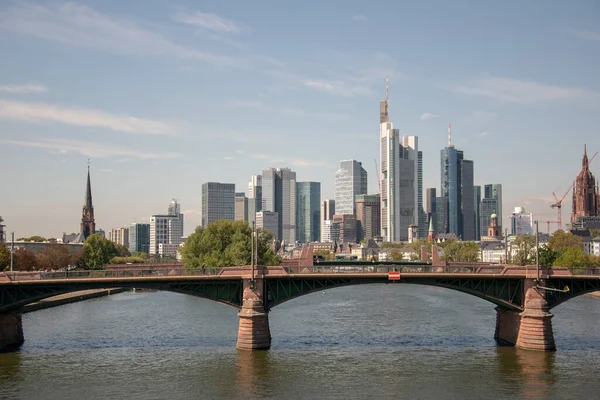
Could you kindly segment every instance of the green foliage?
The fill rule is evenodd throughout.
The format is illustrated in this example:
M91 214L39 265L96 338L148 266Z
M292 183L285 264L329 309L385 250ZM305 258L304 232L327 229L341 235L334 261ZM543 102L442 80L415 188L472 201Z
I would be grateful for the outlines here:
M559 256L561 252L553 251L550 247L546 245L542 245L539 249L539 260L540 266L544 266L548 267L554 265L554 263Z
M17 241L30 242L43 242L47 241L47 239L43 237L35 235L27 238L23 237L17 239Z
M144 263L144 259L141 257L136 257L132 256L126 257L117 256L110 259L109 262L111 264L125 264L132 263L130 264L140 263Z
M0 271L6 270L10 269L10 251L3 242L0 242Z
M203 265L210 267L217 267L249 265L251 260L251 229L246 221L238 221L220 220L210 224L205 228L197 227L194 233L188 237L180 251L186 267L191 268L197 268ZM273 236L269 231L257 230L258 238L258 265L279 265L281 261L271 249L271 245L273 241Z
M324 260L332 260L333 258L333 256L330 250L326 250L322 249L320 250L316 250L312 253L317 256L321 256L323 259Z
M115 247L119 253L119 256L122 257L127 257L131 256L131 254L128 249L124 246L120 244L115 244Z
M553 234L548 244L550 248L555 251L559 252L566 249L575 247L582 248L583 244L581 237L572 234L572 233L561 230L556 230Z
M516 250L511 263L522 266L535 263L535 250L536 240L534 236L526 235L522 235L524 236L518 236L512 243L512 245Z
M426 246L428 257L431 257L431 253L432 243L428 243L428 241L426 238L422 238L417 241L415 241L410 245L414 251L414 255L411 255L411 259L414 258L414 260L416 260L420 259L421 251L421 247L422 245Z
M589 229L592 238L595 238L600 237L600 229L592 228Z
M118 250L112 242L104 238L101 238L97 233L87 238L83 246L86 255L84 264L86 268L94 270L95 269L102 269L110 260L112 258L119 255Z
M383 249L388 248L404 248L405 246L406 245L402 242L385 242L381 244L381 248Z
M444 252L441 258L447 261L464 262L475 262L479 261L480 257L480 247L477 243L469 241L465 242L461 242L454 240L449 240L444 242L443 251Z
M577 269L586 268L589 264L589 256L584 252L583 248L575 247L571 247L562 251L553 264L554 266L567 267L571 269Z
M394 249L389 254L390 258L394 261L402 261L403 259L403 254L401 251Z

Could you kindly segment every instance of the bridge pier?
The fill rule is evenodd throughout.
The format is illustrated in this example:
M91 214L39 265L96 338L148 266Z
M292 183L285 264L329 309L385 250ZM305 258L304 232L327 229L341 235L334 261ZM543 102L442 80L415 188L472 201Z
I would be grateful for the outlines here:
M24 341L22 325L22 318L21 313L13 312L11 313L0 313L0 352L13 350L18 348Z
M518 337L515 346L525 349L531 350L552 351L556 350L551 320L553 316L549 311L549 307L547 302L543 295L534 288L530 288L526 290L524 305L524 311L518 315L521 317Z
M238 314L239 318L238 338L236 348L243 350L249 350L270 349L271 339L268 316L268 310L265 309L262 290L253 290L245 279L244 283L243 302L242 307ZM260 285L256 286L262 289L262 279L259 279Z
M512 346L516 345L519 333L521 321L521 317L519 312L503 308L499 306L495 308L497 313L496 324L494 339L501 345L505 345Z

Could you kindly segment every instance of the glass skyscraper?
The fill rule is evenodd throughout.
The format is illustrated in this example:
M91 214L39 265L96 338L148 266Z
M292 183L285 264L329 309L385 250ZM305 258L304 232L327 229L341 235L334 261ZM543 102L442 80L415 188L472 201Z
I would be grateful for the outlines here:
M320 240L320 206L321 188L319 182L296 182L296 240L302 243L316 242Z
M150 239L150 224L146 223L131 223L129 230L129 251L132 253L138 252L149 253Z
M355 215L356 211L355 201L356 195L363 194L367 194L367 173L360 162L353 160L344 160L340 162L340 168L335 172L334 187L334 196L336 207L336 214L342 214Z
M235 184L212 182L207 182L202 185L202 227L206 229L207 225L220 219L224 219L233 221L235 218Z
M277 212L279 216L279 225L277 237L283 240L287 243L295 243L296 239L296 172L288 168L267 168L262 171L262 211Z

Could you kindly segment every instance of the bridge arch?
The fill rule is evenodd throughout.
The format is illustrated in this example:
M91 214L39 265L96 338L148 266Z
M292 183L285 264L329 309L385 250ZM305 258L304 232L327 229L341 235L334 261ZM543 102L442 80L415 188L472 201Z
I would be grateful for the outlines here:
M524 294L523 280L514 278L492 279L481 279L477 280L456 278L446 279L442 278L420 279L403 279L396 283L392 283L386 278L358 279L342 277L338 278L279 278L275 280L266 279L265 288L266 309L270 309L287 301L312 293L328 289L345 286L377 283L394 284L405 283L446 288L475 296L508 310L517 311L522 311Z

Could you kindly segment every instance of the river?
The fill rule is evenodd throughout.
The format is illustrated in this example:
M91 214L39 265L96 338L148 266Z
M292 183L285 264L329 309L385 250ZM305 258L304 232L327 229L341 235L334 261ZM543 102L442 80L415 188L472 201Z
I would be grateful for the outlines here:
M338 288L301 297L274 308L269 314L273 346L269 351L245 352L235 350L238 320L235 309L207 300L169 292L135 293L129 292L38 311L23 315L25 342L18 352L0 354L0 399L260 399L569 399L596 398L600 384L600 298L582 296L554 308L553 324L558 352L542 353L497 346L494 340L495 313L493 304L469 295L441 288L397 284L381 285L372 284Z

